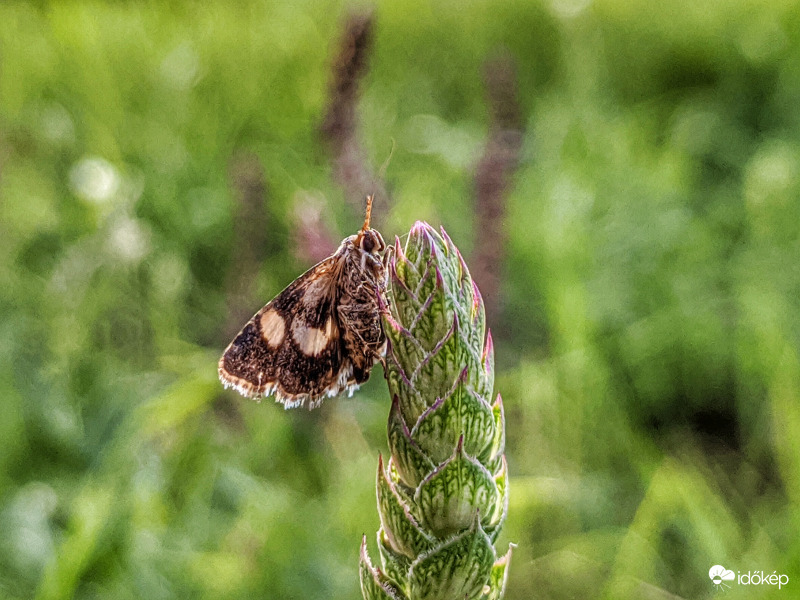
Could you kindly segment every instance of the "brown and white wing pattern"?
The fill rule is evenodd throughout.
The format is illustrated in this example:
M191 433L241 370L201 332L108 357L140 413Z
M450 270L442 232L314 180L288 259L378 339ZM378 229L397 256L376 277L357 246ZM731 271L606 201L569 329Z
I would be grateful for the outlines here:
M308 404L309 408L315 407L325 398L352 391L368 379L372 366L383 355L385 344L380 318L378 295L385 293L385 271L380 257L386 246L378 232L365 227L359 234L345 238L335 254L304 273L257 313L244 327L224 352L218 364L219 376L225 387L232 387L245 396L256 398L273 394L287 408Z
M219 375L225 387L233 387L243 395L254 398L273 395L288 408L308 403L315 406L324 397L337 395L345 388L352 374L352 366L342 352L338 317L334 309L338 276L342 265L342 257L337 253L314 267L296 280L265 306L248 322L227 348L219 362Z

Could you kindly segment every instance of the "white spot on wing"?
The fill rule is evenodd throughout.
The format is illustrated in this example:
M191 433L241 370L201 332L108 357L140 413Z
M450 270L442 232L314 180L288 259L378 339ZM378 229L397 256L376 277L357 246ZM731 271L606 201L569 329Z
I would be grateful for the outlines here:
M275 349L282 343L285 337L285 323L283 317L277 313L274 309L270 308L261 317L261 324L262 336L269 347Z
M324 328L318 328L310 327L296 320L292 324L292 335L295 341L302 352L309 356L317 356L326 348L332 338L334 325L331 317L329 317L326 322Z

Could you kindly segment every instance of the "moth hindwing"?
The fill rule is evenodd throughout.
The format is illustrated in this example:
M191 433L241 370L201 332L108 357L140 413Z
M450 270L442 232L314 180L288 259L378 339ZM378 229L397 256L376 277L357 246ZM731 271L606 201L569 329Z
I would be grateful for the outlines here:
M368 378L372 367L382 357L385 350L385 339L380 320L380 305L386 290L386 270L382 261L386 246L379 232L369 227L371 200L369 196L366 221L358 233L344 239L336 252L304 273L255 314L225 350L218 364L219 377L225 387L233 387L244 396L256 398L273 394L287 409L308 403L310 409L316 406L326 397L333 397L345 391L351 393Z

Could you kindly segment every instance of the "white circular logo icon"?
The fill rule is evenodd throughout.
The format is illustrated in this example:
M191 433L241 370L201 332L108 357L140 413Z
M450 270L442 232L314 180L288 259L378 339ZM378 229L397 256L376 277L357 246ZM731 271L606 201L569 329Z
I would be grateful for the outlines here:
M735 574L732 570L728 570L720 565L713 565L709 571L709 577L714 585L717 587L723 587L729 588L730 586L723 582L734 580L735 578Z

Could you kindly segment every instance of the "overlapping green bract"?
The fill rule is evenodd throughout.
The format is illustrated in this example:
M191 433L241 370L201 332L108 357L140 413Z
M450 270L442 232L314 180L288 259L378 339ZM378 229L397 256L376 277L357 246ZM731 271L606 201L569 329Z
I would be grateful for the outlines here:
M377 489L381 527L378 532L380 568L372 566L363 541L361 555L361 586L364 599L450 600L495 600L503 597L510 552L498 559L494 545L507 513L508 484L504 447L504 415L500 396L491 402L494 375L492 338L486 334L483 301L459 252L443 229L440 234L426 223L415 223L404 250L397 240L389 265L389 305L383 322L388 342L386 375L392 399L387 432L391 455L386 465L379 459Z

